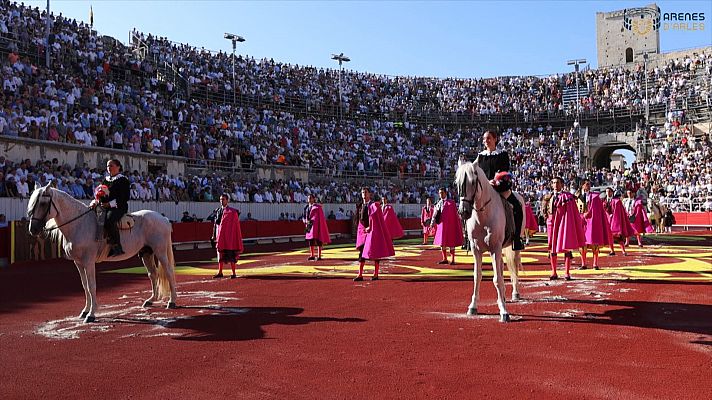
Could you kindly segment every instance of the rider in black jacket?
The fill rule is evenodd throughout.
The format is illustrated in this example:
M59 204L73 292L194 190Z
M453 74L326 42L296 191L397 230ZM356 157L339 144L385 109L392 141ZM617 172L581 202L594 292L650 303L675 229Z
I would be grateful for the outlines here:
M507 152L497 149L497 145L499 140L498 134L493 130L487 130L483 136L483 142L485 146L485 150L479 153L476 161L487 177L494 186L497 192L505 196L506 200L512 205L513 209L515 224L515 233L513 245L513 250L523 250L524 246L520 236L522 227L522 220L524 213L524 207L512 193L508 193L512 188L512 180L511 174L497 174L503 172L511 172L510 159Z
M130 183L127 177L122 174L122 166L119 160L114 159L107 161L107 171L109 175L101 182L109 188L109 195L100 198L99 203L102 208L106 209L106 218L104 226L108 237L108 242L113 245L110 256L116 256L124 253L121 245L119 232L117 224L121 217L128 212L128 203L130 196Z

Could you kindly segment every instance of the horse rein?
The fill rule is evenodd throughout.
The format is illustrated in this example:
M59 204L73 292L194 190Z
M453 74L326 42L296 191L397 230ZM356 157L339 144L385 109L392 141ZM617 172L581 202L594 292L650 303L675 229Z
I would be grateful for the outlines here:
M41 221L45 219L51 208L54 207L55 211L59 214L59 210L55 204L51 195L44 193L39 197L49 198L49 202L46 210L43 214L41 218L35 217L35 210L40 203L39 198L33 209L31 215L30 213L31 220L37 221ZM59 225L49 228L43 227L43 232L50 232L54 230L67 225L77 220L90 212L94 211L91 207L88 210L82 213ZM46 224L46 220L44 223Z
M475 180L474 188L474 192L470 199L461 196L460 199L461 202L465 202L471 204L473 209L478 213L484 211L485 207L489 204L492 199L491 196L478 210L475 206L475 201L478 188L482 189L482 184L478 176ZM461 191L466 193L466 181L464 181L462 186Z

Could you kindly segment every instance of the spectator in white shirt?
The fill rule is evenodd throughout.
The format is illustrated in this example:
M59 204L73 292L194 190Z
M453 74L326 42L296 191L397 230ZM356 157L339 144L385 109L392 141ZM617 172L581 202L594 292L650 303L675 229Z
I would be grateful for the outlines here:
M29 196L29 187L26 181L26 177L22 176L16 184L19 197L24 198L30 197Z

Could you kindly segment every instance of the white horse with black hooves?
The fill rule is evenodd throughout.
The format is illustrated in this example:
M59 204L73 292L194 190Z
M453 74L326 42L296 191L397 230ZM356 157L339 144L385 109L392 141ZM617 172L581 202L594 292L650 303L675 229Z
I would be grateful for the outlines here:
M79 317L86 322L94 322L97 308L96 289L96 263L103 261L120 261L128 259L138 254L147 270L152 286L152 294L142 305L149 308L156 300L167 299L167 308L176 308L176 289L174 269L175 265L171 235L172 228L170 222L156 211L142 210L131 214L134 218L135 224L128 233L121 232L120 237L122 247L125 253L119 256L109 257L105 255L108 251L106 241L96 241L98 226L95 213L84 204L64 192L45 185L34 190L29 200L27 214L30 220L29 231L31 235L37 236L43 233L48 234L62 243L66 256L74 262L79 272L85 294L85 305Z
M510 260L508 264L514 288L513 295L514 300L519 299L517 266L516 253L511 248L511 243L505 243L506 213L504 199L490 184L484 173L476 163L459 163L455 182L460 197L459 213L466 222L466 226L474 259L474 290L467 314L476 316L479 297L479 290L482 277L482 258L485 251L489 252L492 259L494 275L493 280L497 294L497 303L500 315L500 322L510 322L510 316L506 309L505 288L503 274L503 246ZM524 204L523 199L519 201Z

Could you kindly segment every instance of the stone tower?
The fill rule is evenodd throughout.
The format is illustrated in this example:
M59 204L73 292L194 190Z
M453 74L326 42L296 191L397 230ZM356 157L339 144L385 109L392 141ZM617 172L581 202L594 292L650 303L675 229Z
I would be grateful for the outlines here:
M644 7L627 9L609 12L598 12L596 16L598 67L613 66L642 61L642 52L660 54L660 10L656 4L651 4Z

